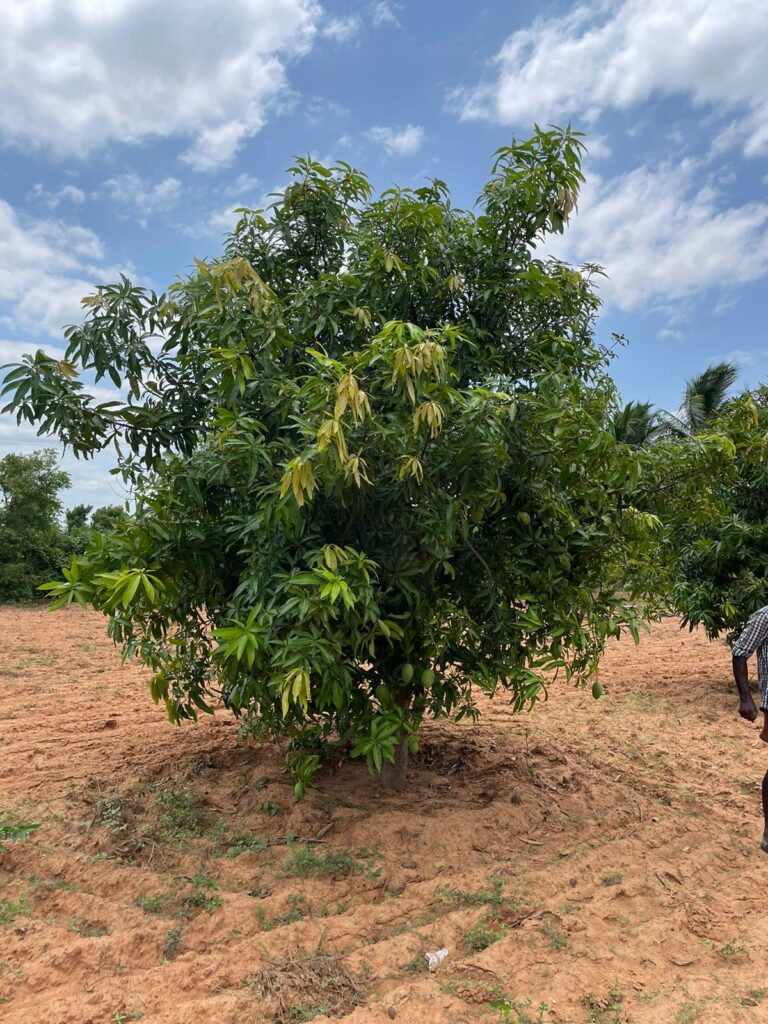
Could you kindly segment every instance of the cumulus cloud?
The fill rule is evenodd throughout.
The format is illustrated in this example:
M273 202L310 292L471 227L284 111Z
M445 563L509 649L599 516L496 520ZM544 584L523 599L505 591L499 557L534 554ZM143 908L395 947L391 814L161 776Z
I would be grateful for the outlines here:
M52 191L45 189L41 183L36 183L30 193L29 198L44 205L49 209L54 210L63 203L82 204L86 197L85 192L78 187L68 184L57 190Z
M421 126L408 125L403 128L395 129L390 127L378 126L373 127L367 131L366 135L372 141L382 145L389 154L402 156L414 154L422 145L424 137L424 130Z
M92 291L94 281L114 278L120 269L104 266L104 248L98 236L89 229L48 219L34 219L22 221L9 203L0 199L0 323L7 332L27 332L58 337L64 324L80 321L82 313L80 302L82 297Z
M106 180L102 184L96 195L106 197L123 215L134 214L141 224L146 225L149 216L171 209L178 203L182 193L182 182L171 176L153 184L132 171Z
M751 282L768 274L768 203L755 201L733 206L727 204L719 190L703 181L700 162L690 160L653 168L644 166L609 180L594 175L588 180L579 203L579 213L561 238L547 240L545 249L572 263L595 262L603 266L609 276L599 286L606 302L625 311L650 306L661 309L666 302L678 303L709 287L726 288Z
M99 3L89 0L7 0L0 7L0 138L20 146L51 149L57 156L85 156L110 142L135 143L151 137L179 137L193 140L183 157L195 170L211 170L231 162L242 142L263 127L270 107L286 86L286 62L309 51L322 13L315 0L233 0L222 6L200 0L113 0Z
M658 96L686 95L696 105L737 116L728 129L733 141L740 141L748 155L768 152L768 3L751 0L678 0L604 0L598 3L578 5L562 16L539 20L509 36L494 60L495 74L489 81L456 90L451 98L463 118L488 118L508 124L556 121L571 117L591 123L606 109L624 110Z

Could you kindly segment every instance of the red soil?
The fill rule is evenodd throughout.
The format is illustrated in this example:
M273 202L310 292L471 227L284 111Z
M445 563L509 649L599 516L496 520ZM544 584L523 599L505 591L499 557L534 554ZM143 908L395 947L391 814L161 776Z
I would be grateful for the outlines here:
M768 759L754 727L737 718L727 649L665 621L636 649L630 640L612 645L602 672L604 699L561 685L531 714L514 716L500 699L487 707L480 723L429 724L405 795L385 794L357 763L325 770L304 802L296 804L276 748L238 745L235 725L226 712L174 729L146 695L146 671L121 664L96 614L0 608L0 808L42 825L30 839L0 851L0 1019L6 1024L105 1024L142 1018L148 1024L326 1021L328 1009L350 1024L485 1021L633 1024L768 1020L768 990L763 967L768 928L761 888L768 862L758 845L762 829L758 788ZM450 955L433 974L426 972L423 954L445 946Z

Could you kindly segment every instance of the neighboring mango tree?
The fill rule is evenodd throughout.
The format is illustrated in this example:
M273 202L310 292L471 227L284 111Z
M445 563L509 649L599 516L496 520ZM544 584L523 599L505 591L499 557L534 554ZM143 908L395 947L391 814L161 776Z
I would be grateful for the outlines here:
M711 639L723 635L732 641L743 628L751 614L768 603L768 391L764 386L723 404L718 417L705 429L721 434L733 447L733 457L708 484L711 509L704 523L692 521L679 505L669 517L666 541L674 562L673 604L683 617L684 625L703 627Z
M597 267L579 271L536 255L548 233L563 231L582 182L579 133L551 129L500 150L475 214L453 208L440 180L414 190L391 188L376 199L366 178L345 163L327 169L307 158L291 168L291 182L269 211L244 211L223 255L158 296L123 279L84 300L89 315L82 326L69 329L66 358L59 362L39 351L8 375L9 410L57 436L80 457L114 446L121 476L136 488L136 515L118 532L98 539L49 590L58 605L74 600L108 614L111 637L152 668L151 694L177 723L222 701L254 737L287 737L298 797L310 782L328 742L339 743L402 786L408 749L415 752L424 716L477 716L477 693L503 693L517 711L531 706L546 689L542 674L581 684L592 677L606 640L626 629L636 637L640 617L656 607L643 571L659 520L634 508L632 494L652 455L621 442L605 426L617 402L605 350L592 335L599 301L589 282ZM84 371L129 389L129 400L96 404L79 375Z

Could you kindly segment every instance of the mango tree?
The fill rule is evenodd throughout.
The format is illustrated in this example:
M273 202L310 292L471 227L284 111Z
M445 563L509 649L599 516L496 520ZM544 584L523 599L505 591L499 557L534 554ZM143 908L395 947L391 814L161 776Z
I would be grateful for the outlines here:
M645 595L631 580L659 523L631 502L647 454L621 443L606 426L617 400L607 369L609 354L593 337L599 302L591 283L595 266L576 270L540 255L549 233L564 231L582 183L579 133L553 128L499 150L474 212L454 208L443 181L374 194L366 177L343 162L329 169L307 158L295 162L288 187L268 210L244 210L223 252L159 295L121 279L85 298L86 320L67 331L68 348L62 361L39 352L11 370L5 389L15 416L56 434L78 457L113 448L119 473L135 490L135 514L113 534L98 538L49 589L56 606L75 600L105 612L114 641L152 667L151 693L176 723L222 704L239 717L245 735L284 738L300 797L332 742L400 784L425 716L475 717L478 693L502 694L517 711L533 706L553 677L583 685L592 676L607 638L627 629L636 635ZM88 379L124 388L128 398L100 403L88 394Z

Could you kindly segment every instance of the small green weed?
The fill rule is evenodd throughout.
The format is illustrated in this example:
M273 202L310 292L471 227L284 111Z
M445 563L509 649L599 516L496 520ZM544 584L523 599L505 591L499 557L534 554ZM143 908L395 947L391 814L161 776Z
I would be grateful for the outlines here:
M168 913L169 896L166 894L159 894L149 897L140 894L136 899L136 903L145 913L161 915Z
M551 916L546 916L542 919L541 926L541 930L547 939L549 947L557 952L570 951L570 946L566 932L558 928Z
M217 896L209 896L199 891L195 891L183 898L180 905L177 916L186 919L194 918L199 913L203 912L210 914L222 906L222 899Z
M22 898L17 901L0 901L0 926L7 929L18 916L29 914L29 907L26 899Z
M282 915L281 921L286 924L295 922L302 919L305 913L304 908L306 901L304 896L297 894L290 894L288 900L290 909Z
M33 874L28 879L30 887L43 889L49 891L73 891L77 887L73 884L62 879L41 879Z
M501 880L494 880L489 889L481 889L476 892L472 892L448 886L440 886L435 889L434 895L444 901L466 906L489 906L500 907L516 902L510 897L505 897L502 892L503 884Z
M501 939L506 935L506 929L500 924L494 925L486 918L481 918L474 927L463 936L463 944L466 951L471 954L482 951Z
M428 972L428 964L424 953L420 953L412 958L405 966L404 971L410 975L416 975Z
M163 960L168 961L172 961L177 956L181 946L181 925L177 925L176 927L166 932L163 944Z
M591 993L585 996L582 1001L582 1005L588 1010L589 1014L587 1020L592 1024L621 1024L623 994L620 989L613 987L605 997L599 997Z
M702 1016L706 1005L700 1001L682 1003L678 1010L675 1019L675 1024L692 1024Z
M161 810L160 821L161 837L167 841L178 842L199 836L201 832L202 819L197 797L193 787L173 785L169 787L156 790L155 797L158 806Z
M112 928L99 922L92 922L78 916L75 916L68 919L68 931L89 938L106 936L112 933Z
M281 874L285 877L297 877L301 878L325 876L342 876L357 872L361 869L359 863L349 854L339 851L330 851L318 854L309 846L296 845L281 863Z
M726 958L733 958L742 956L748 953L748 949L746 945L738 942L734 939L727 942L718 950L719 955Z
M328 1016L331 1012L330 1004L322 1003L316 1003L312 1004L301 1004L293 1007L287 1020L292 1024L303 1024L312 1020L321 1015Z
M277 815L281 809L280 805L274 801L266 800L261 805L261 809L262 813L269 817L273 817Z
M505 996L491 1002L491 1007L499 1012L500 1020L505 1024L544 1024L544 1014L548 1012L548 1005L542 1001L537 1008L535 1017L531 1015L530 1011L532 1004L528 999L524 1003L509 999Z
M227 858L234 858L245 852L261 853L268 849L270 845L269 840L261 839L249 833L235 834L229 838L227 845L222 847L221 852L225 854Z
M96 807L98 819L103 826L112 834L117 835L125 831L128 826L123 805L123 798L119 791L115 790L99 797Z
M24 822L13 818L9 818L7 812L0 811L0 850L2 850L4 842L18 842L26 840L32 833L40 827L39 824Z
M124 1011L116 1011L112 1019L112 1024L127 1024L127 1022L138 1021L143 1018L143 1011L140 1009L136 1009L130 1012Z

